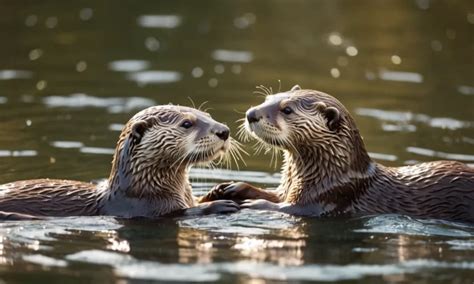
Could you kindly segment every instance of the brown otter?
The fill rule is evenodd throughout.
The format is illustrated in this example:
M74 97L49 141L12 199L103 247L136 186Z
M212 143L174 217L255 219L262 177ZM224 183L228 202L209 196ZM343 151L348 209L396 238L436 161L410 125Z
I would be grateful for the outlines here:
M19 181L0 185L0 219L33 219L48 216L78 216L109 215L127 218L138 217L152 218L169 214L198 215L213 213L224 213L237 211L240 207L233 201L225 201L201 203L194 199L188 177L188 171L191 165L197 163L208 162L222 156L232 145L228 127L215 121L207 113L188 107L167 105L163 106L154 106L141 111L131 118L122 131L116 146L110 176L106 182L95 184L77 181L42 179Z
M474 170L459 162L449 161L439 161L401 167L386 167L371 160L366 150L361 136L352 117L343 105L335 98L327 94L312 90L303 90L298 86L294 86L290 91L267 96L265 102L247 111L245 125L248 132L262 143L271 147L276 147L284 151L284 160L281 183L275 192L262 190L245 183L229 183L219 185L205 197L206 201L225 198L234 200L257 199L244 201L240 208L250 208L276 210L298 215L333 216L343 214L367 214L396 213L419 217L474 222Z

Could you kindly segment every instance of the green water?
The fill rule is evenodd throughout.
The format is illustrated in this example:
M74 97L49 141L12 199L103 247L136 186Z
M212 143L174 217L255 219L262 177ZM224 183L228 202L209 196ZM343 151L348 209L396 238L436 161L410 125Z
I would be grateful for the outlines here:
M261 102L262 98L254 94L255 86L262 84L277 90L287 90L295 84L329 93L341 100L355 117L369 152L376 161L392 166L439 159L453 159L474 165L474 3L470 1L394 1L46 1L0 0L0 183L39 177L64 178L88 181L108 177L113 149L121 127L135 112L150 105L171 103L187 105L206 103L213 117L228 124L234 133L246 109ZM474 227L431 220L422 221L394 215L346 219L307 219L266 212L242 211L233 215L181 220L127 221L110 218L64 218L46 222L0 223L0 281L17 283L70 282L210 281L263 283L267 281L342 281L368 283L417 281L421 283L448 282L471 283L474 278ZM269 165L270 156L252 154L252 145L248 144L245 172L197 170L191 176L198 195L220 180L245 180L274 187L278 182L277 170Z

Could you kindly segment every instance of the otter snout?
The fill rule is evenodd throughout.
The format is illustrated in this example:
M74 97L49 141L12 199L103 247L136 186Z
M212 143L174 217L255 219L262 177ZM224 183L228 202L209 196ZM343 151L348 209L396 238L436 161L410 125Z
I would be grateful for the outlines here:
M256 122L257 122L261 119L261 115L259 115L259 114L255 108L250 108L246 113L246 118L249 124Z
M228 127L224 125L221 125L213 129L213 133L219 138L224 141L225 141L229 138L230 132L229 128Z

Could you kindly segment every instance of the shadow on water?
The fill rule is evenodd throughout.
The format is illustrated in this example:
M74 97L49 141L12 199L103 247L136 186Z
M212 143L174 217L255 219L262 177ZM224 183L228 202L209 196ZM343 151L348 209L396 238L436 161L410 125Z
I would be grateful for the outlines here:
M93 2L0 0L0 157L0 184L15 180L42 177L95 180L108 176L113 149L122 126L137 111L150 105L170 103L190 105L189 96L198 105L207 100L214 119L228 123L235 134L238 120L248 107L259 103L263 99L251 93L257 84L285 90L295 84L327 92L339 98L354 116L372 158L390 166L440 159L453 159L474 165L474 109L473 46L474 8L470 0L446 1L409 0L379 1L269 1L180 1L117 1L104 0ZM307 281L341 281L367 283L394 282L446 282L471 283L474 275L474 227L431 220L418 220L396 215L374 216L345 219L320 219L298 218L276 213L245 210L231 215L169 220L118 220L106 217L89 218L60 218L47 221L0 223L0 282L119 282L125 279L134 282L142 280L217 282L274 280ZM270 157L250 154L240 171L192 169L191 176L196 195L201 195L217 182L242 180L266 187L275 187L279 181L277 169L269 166ZM246 149L253 154L250 143Z

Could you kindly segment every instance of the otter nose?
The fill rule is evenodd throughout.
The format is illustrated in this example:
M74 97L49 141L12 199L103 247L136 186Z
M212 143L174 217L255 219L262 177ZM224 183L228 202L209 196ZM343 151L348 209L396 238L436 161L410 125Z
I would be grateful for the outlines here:
M218 133L217 131L216 136L225 141L228 139L230 132L229 130L224 130L219 132Z
M257 111L254 109L249 109L251 110L247 111L246 116L248 123L250 123L258 122L260 119L261 118L257 116Z

